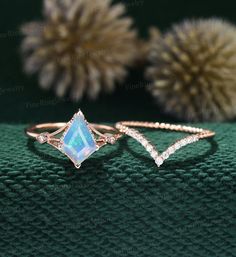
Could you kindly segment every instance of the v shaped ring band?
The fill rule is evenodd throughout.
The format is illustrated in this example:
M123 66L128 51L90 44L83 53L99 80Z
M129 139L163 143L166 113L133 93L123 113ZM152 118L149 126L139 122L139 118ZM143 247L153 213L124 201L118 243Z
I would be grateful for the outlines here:
M91 155L102 147L108 144L114 144L118 139L124 135L128 135L136 140L144 146L154 160L158 167L171 155L177 150L184 146L197 141L201 139L211 137L215 135L215 133L211 131L193 127L161 123L130 121L117 122L114 127L105 125L88 123L82 112L79 110L68 123L48 123L35 125L26 129L26 134L30 137L35 139L42 144L47 143L57 149L69 158L74 164L76 168L79 168L82 162L86 160ZM145 136L133 127L161 129L191 133L191 135L177 141L161 154L157 151L156 147L147 140Z
M168 159L170 155L174 154L177 150L189 144L196 142L201 139L212 137L216 134L212 131L188 126L177 125L164 123L154 122L149 122L125 121L116 123L115 127L121 132L133 138L139 142L147 151L155 161L156 164L159 168L167 158ZM192 134L184 138L177 141L166 149L163 153L160 154L154 145L148 141L144 135L133 127L142 128L161 129L182 132L186 132Z

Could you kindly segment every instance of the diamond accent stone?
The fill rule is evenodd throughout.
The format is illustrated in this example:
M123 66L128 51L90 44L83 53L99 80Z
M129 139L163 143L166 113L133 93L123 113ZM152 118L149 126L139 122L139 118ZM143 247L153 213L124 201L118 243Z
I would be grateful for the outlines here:
M45 133L41 133L37 138L37 141L41 144L43 144L47 142L48 137L48 133L46 131Z
M108 143L113 145L114 143L115 145L116 139L116 138L112 136L111 136L107 138L107 141Z
M163 163L163 159L159 158L158 157L155 161L156 164L159 168Z
M62 140L62 150L73 162L77 167L79 167L81 163L97 150L97 146L94 138L87 123L84 118L83 114L80 112L73 117L69 127L65 133Z
M131 122L121 122L116 124L116 128L120 130L121 132L126 134L135 139L143 146L144 146L146 150L150 153L151 157L154 159L157 166L160 167L166 159L168 159L171 155L175 153L175 151L187 145L197 141L201 138L212 136L214 133L207 131L203 133L203 130L201 129L185 126L160 123ZM129 126L133 127L137 126L149 128L159 128L172 130L188 132L193 133L201 133L203 134L192 135L177 141L177 142L170 146L161 154L159 154L157 150L140 132L135 129L129 127ZM127 125L122 125L122 123L125 124L129 123L127 127Z
M155 122L129 121L124 121L116 123L116 128L121 132L133 138L139 142L148 151L158 167L162 165L165 160L167 159L179 149L187 145L205 138L213 137L215 134L215 132L198 128L187 126L178 125ZM134 127L146 128L161 129L182 132L193 133L193 135L187 137L179 140L170 146L161 154L159 154L157 148L148 141L145 136L135 129Z

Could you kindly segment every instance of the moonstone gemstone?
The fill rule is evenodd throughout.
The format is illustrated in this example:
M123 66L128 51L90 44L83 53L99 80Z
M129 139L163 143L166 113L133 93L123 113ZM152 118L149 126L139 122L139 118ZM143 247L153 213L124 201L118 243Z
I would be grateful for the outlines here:
M97 150L97 148L96 143L86 122L83 115L79 113L74 117L74 118L70 126L64 136L63 140L62 149L65 154L71 159L76 166L78 166L85 160L93 153Z

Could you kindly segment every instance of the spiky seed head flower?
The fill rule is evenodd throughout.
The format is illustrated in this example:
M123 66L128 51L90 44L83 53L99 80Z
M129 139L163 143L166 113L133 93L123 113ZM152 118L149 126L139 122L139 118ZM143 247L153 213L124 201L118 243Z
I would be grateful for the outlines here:
M155 42L149 56L151 64L147 71L147 77L154 82L151 91L165 111L182 120L199 121L220 121L230 119L236 117L236 27L228 22L215 18L213 19L187 20L180 24L176 25Z
M44 88L54 87L58 96L62 96L70 89L72 99L78 100L86 93L90 98L95 98L101 90L111 91L114 87L116 82L122 81L126 74L126 67L132 64L137 55L137 50L134 46L134 41L136 41L136 32L132 27L132 19L128 17L124 17L125 7L122 3L113 5L111 0L44 0L44 20L40 22L31 22L22 26L22 31L25 36L21 46L23 54L25 71L29 74L39 73L39 84Z

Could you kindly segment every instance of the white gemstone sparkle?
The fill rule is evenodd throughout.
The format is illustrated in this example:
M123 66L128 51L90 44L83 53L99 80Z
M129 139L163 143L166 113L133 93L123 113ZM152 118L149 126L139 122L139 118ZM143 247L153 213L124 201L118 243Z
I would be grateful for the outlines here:
M187 145L197 141L201 138L204 138L204 130L196 128L184 126L167 124L161 123L145 123L145 124L141 122L129 122L129 125L122 125L122 123L118 123L116 124L116 128L122 132L138 141L147 151L153 159L154 159L157 166L160 167L166 159L167 159L179 149ZM159 154L155 146L152 145L140 132L135 129L128 127L131 126L133 127L138 126L150 128L158 128L167 129L192 133L201 133L199 134L191 135L178 141L169 147L161 154Z
M46 143L47 142L49 133L45 132L45 133L38 134L40 135L36 138L39 143L42 144Z

